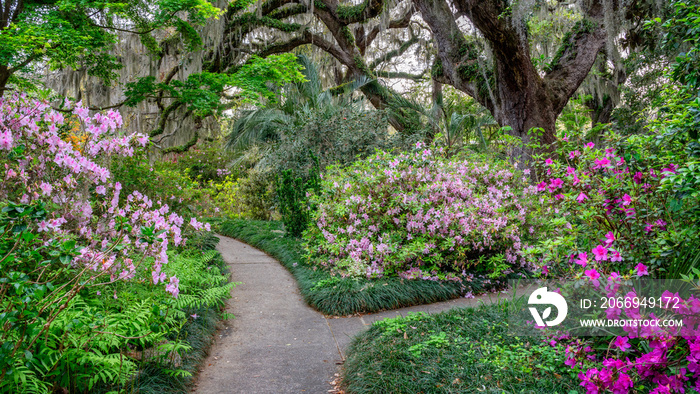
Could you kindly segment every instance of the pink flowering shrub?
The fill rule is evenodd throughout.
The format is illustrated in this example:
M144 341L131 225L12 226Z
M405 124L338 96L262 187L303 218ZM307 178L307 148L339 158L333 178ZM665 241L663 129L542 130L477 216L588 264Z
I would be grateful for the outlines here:
M675 174L686 158L677 146L656 147L654 136L635 136L622 139L609 133L605 141L607 148L599 149L592 143L583 143L572 137L563 139L555 155L543 158L539 164L537 188L540 194L540 215L550 236L523 252L532 264L540 267L542 274L571 277L587 282L603 290L608 297L634 298L634 293L618 294L619 283L640 277L677 278L692 272L688 263L697 255L697 241L700 230L696 213L700 205L697 199L680 195L674 190ZM566 348L567 364L577 372L583 388L589 393L617 393L648 392L653 394L696 392L700 391L700 299L691 295L681 300L679 312L685 324L680 331L649 327L638 331L626 329L626 335L586 338L557 337ZM603 318L648 318L637 308L608 308Z
M541 213L549 236L527 251L530 261L542 268L544 272L560 275L574 274L594 262L603 263L606 272L632 272L641 261L648 266L650 276L679 275L692 243L700 236L700 226L697 215L687 214L700 208L699 200L679 197L667 181L675 172L683 154L662 155L648 148L653 145L650 137L635 136L623 141L611 133L606 142L609 148L599 149L592 143L583 144L564 139L557 151L558 159L549 157L540 162L537 189L540 193Z
M522 174L504 162L466 159L447 161L419 144L413 152L396 154L382 152L344 168L336 167L329 170L322 181L322 195L312 197L311 202L318 207L312 219L314 223L304 236L306 248L313 262L346 276L380 277L384 275L398 275L407 279L456 279L470 271L484 272L498 276L522 269L525 261L518 255L531 229L529 224L530 204L536 191Z
M619 300L617 305L607 309L603 318L612 319L658 319L669 318L683 322L682 326L667 327L650 325L628 326L622 328L623 335L585 338L573 338L566 335L549 335L549 342L565 347L566 360L565 364L578 374L580 384L588 394L609 392L619 394L638 392L661 394L700 392L700 298L692 294L685 298L667 291L661 294L661 299L670 301L653 313L639 305L638 295L622 285L634 277L643 275L638 269L636 273L623 275L613 271L610 275L597 273L599 268L592 268L586 272L586 279L607 297Z
M121 199L121 183L115 182L107 166L109 160L133 155L135 149L146 144L148 137L141 135L118 136L122 121L118 112L112 111L92 115L78 103L71 114L55 111L46 103L20 96L5 96L0 100L0 284L0 383L0 391L8 384L31 380L35 392L47 391L49 386L31 377L43 374L47 380L65 381L73 378L60 373L61 368L114 369L114 359L85 356L94 347L106 355L130 337L140 338L141 346L159 335L154 329L132 333L129 319L136 318L147 323L147 318L133 311L144 309L133 304L132 315L112 311L94 321L87 333L70 343L60 342L71 332L88 326L83 325L71 327L71 320L62 320L69 310L73 317L102 303L89 298L112 289L117 300L116 284L134 283L147 284L176 299L180 292L180 278L166 274L169 247L183 244L183 227L188 224L197 230L209 227L192 218L187 224L163 202L155 201L136 191ZM122 383L128 379L132 364L118 362L117 374L107 375ZM81 145L69 138L78 122ZM82 390L88 390L96 381L90 377ZM89 339L90 346L74 345L84 339ZM111 335L110 340L101 348L100 339ZM105 319L111 313L120 319ZM147 314L154 305L145 305ZM129 323L122 327L120 318ZM54 348L47 343L57 343ZM55 365L47 370L45 365Z

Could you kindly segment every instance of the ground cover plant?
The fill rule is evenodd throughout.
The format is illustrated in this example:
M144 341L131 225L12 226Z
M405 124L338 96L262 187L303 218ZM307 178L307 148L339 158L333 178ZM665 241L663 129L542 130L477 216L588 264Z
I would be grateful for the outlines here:
M190 349L183 327L201 311L209 315L220 306L231 290L227 277L213 261L215 251L192 259L186 250L186 237L208 226L192 218L185 224L184 219L159 200L155 202L136 190L120 200L122 185L114 180L105 163L113 157L128 157L148 140L142 135L114 136L123 123L119 113L114 111L92 114L78 103L67 113L54 110L45 102L17 95L0 98L0 147L4 153L0 159L3 182L0 186L0 326L0 389L7 391L49 392L56 390L81 391L119 390L133 386L144 376L142 367L174 377L186 377L191 373L181 368L181 354ZM145 357L148 352L159 356Z
M220 234L236 238L262 250L279 260L294 276L304 299L310 306L327 315L343 316L359 313L367 313L396 308L442 301L484 291L493 285L485 278L474 277L471 282L429 280L392 277L369 279L365 277L345 278L334 276L328 271L308 262L304 257L304 250L299 239L285 236L282 223L273 221L226 220L217 224L217 230Z
M348 351L348 357L343 367L343 388L349 393L538 393L577 393L578 379L565 364L564 346L547 344L535 338L513 337L508 334L508 304L496 304L475 308L457 309L432 315L421 313L377 321L371 328L355 337Z

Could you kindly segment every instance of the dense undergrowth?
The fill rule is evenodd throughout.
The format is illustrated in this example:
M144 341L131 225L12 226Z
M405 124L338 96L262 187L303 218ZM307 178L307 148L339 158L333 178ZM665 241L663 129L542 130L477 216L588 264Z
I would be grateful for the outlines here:
M577 393L578 380L563 363L565 358L563 345L552 346L531 337L515 337L508 334L507 302L475 308L457 309L432 315L421 313L383 320L374 323L371 328L355 337L348 351L348 357L343 368L343 387L349 393L531 393Z
M230 220L221 222L218 226L218 232L224 235L236 238L262 250L279 260L295 277L304 300L312 307L327 315L342 316L360 313L368 313L414 305L418 305L447 300L483 291L494 285L488 279L475 277L469 282L461 282L417 279L411 280L395 277L389 277L376 279L358 278L342 278L309 263L304 258L304 251L300 240L284 236L283 225L279 222Z

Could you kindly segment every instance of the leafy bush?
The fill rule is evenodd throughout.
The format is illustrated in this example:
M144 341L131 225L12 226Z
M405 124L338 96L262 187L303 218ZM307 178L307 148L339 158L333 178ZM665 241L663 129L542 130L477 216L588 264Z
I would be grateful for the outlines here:
M45 392L62 387L76 391L86 391L98 385L125 385L137 365L121 353L129 345L150 346L165 338L186 319L182 307L203 305L186 296L189 279L177 275L186 271L168 267L168 247L182 244L184 220L167 206L135 191L120 202L122 184L114 181L104 162L115 156L131 157L136 143L144 145L148 138L138 135L111 137L121 125L121 117L115 111L89 116L87 108L76 106L71 121L45 103L14 96L0 99L0 150L8 152L0 158L3 182L0 186L0 320L0 389L12 391L21 385L30 391ZM103 307L95 296L119 298L137 283L144 285L153 297L164 301L163 315L141 296L119 306ZM171 339L168 352L185 349L185 345ZM189 224L197 230L204 226L192 217ZM75 124L80 125L78 138L64 139L75 133ZM177 299L182 290L183 298Z
M439 158L419 143L413 152L398 154L380 153L344 168L336 167L328 170L323 179L322 194L311 199L319 207L313 216L315 223L304 236L306 247L314 263L346 276L376 277L398 275L406 279L421 278L457 280L468 275L467 271L485 272L497 277L520 269L525 265L518 255L531 229L529 215L535 191L520 174L505 162L487 160L482 157L447 161Z
M256 220L268 220L272 218L275 206L272 176L269 170L250 169L246 175L239 178L232 176L227 176L222 183L213 183L214 203L224 216L230 218L248 218Z
M300 237L309 224L310 208L308 205L307 190L311 190L317 193L320 191L320 180L318 159L315 159L315 166L310 169L308 181L304 182L301 177L294 177L291 170L284 170L281 175L277 180L277 196L279 203L279 207L283 222L288 234L296 237Z

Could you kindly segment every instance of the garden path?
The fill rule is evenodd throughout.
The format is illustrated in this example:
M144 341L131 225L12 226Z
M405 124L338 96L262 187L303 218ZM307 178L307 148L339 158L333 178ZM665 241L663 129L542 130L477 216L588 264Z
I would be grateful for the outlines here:
M219 331L192 392L200 394L261 393L326 393L334 390L331 385L345 356L345 351L353 336L365 329L374 321L420 311L433 313L456 307L476 306L480 302L492 302L501 297L510 297L504 294L491 294L471 299L460 299L358 316L338 318L327 317L306 305L300 295L295 281L290 273L274 259L257 249L231 238L220 236L219 250L231 268L233 282L242 282L234 288L232 298L227 302L226 312L236 315Z

